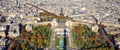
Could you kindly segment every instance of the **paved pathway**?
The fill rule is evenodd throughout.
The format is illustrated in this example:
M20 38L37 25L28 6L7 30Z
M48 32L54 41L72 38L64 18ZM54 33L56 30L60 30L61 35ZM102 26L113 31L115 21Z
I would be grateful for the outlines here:
M68 48L72 47L71 46L71 38L69 37L71 37L69 32L65 33L68 35Z
M52 35L50 43L50 48L55 49L56 47L56 33L55 31Z

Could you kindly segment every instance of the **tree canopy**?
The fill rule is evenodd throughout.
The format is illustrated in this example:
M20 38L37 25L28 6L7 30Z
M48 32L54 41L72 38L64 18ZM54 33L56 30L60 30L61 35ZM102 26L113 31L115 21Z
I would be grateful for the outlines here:
M28 32L24 29L23 28L21 36L17 37L16 40L15 40L10 44L12 45L14 45L9 48L11 50L16 49L29 50L37 50L39 48L45 48L49 46L50 39L52 31L49 27L45 26L36 26L38 27L34 27L32 31L33 32ZM17 42L14 42L15 41Z

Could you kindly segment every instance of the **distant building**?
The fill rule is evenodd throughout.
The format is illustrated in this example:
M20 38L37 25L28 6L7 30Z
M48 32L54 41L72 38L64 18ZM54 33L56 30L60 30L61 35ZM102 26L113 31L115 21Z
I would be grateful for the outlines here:
M0 27L0 31L3 31L7 29L4 27Z
M1 24L0 31L0 36L5 37L5 33L6 27L2 25Z
M4 37L0 39L0 45L5 45L5 41L8 39L5 39Z
M5 32L4 31L0 31L0 36L5 37Z
M11 37L16 37L19 36L15 33L13 32L15 31L9 31L8 34L9 32L8 36Z
M93 25L92 28L93 33L94 32L98 32L99 27L97 26L99 25Z
M31 25L26 25L26 27L25 27L27 31L32 31L33 26Z
M52 22L51 23L52 27L54 27L58 26L58 24L55 18L54 18Z
M19 36L22 32L22 25L20 24L18 25L4 25L1 27L0 28L0 36L5 37L9 36L10 37L14 37Z
M65 24L66 26L71 27L72 26L72 22L71 21L67 21Z

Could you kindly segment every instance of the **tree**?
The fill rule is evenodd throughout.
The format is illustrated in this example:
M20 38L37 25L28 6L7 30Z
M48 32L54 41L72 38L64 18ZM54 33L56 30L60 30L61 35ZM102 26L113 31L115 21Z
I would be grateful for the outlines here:
M49 27L45 26L36 26L38 27L34 27L32 31L33 32L27 32L24 28L26 27L23 27L22 31L22 35L14 39L17 39L15 41L17 42L12 42L12 46L10 48L11 50L15 49L19 49L18 48L22 50L37 50L39 48L45 48L49 42L48 38L49 40L52 32L52 31ZM48 43L47 44L47 42L48 42ZM14 45L14 43L15 43L15 44Z

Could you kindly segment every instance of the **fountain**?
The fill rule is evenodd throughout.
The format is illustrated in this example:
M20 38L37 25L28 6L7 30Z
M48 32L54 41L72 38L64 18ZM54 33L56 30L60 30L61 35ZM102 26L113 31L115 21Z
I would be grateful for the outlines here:
M59 44L59 48L62 50L64 46L64 39L62 38L60 38Z
M63 34L61 35L57 35L56 40L56 46L57 50L66 50L67 49L67 45L66 36L66 29L63 33L62 31Z

